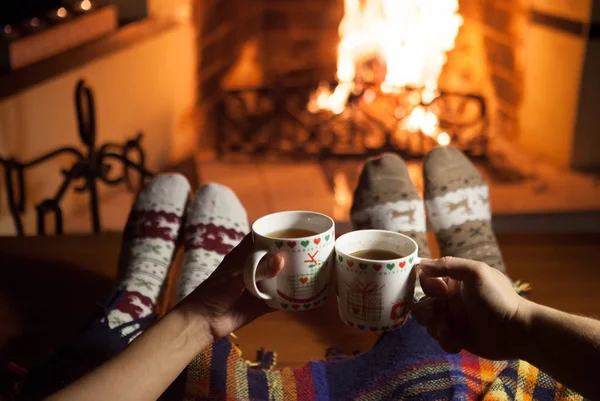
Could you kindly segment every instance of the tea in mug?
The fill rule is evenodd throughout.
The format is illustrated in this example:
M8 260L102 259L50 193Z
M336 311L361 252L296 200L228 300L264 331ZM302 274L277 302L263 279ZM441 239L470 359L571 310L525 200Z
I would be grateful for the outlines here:
M392 251L377 249L368 249L350 253L350 256L353 256L359 258L371 260L386 260L399 259L405 256L399 254Z
M313 236L318 234L318 233L310 230L298 228L288 228L290 229L279 230L271 233L267 235L268 237L280 239L300 238Z

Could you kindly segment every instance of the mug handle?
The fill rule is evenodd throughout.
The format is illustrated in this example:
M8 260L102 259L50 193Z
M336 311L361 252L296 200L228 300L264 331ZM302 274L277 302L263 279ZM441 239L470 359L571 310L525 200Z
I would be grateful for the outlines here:
M428 296L426 295L420 299L416 302L411 303L409 308L409 312L412 312L421 308L429 305L433 302L434 298L435 297ZM420 264L421 259L417 255L416 259L415 264L416 265Z
M267 300L272 300L273 297L260 291L257 286L256 279L256 273L258 265L262 258L266 256L270 252L266 250L255 250L247 259L244 268L244 281L246 288L251 294L260 299Z
M421 308L429 305L433 302L435 298L433 297L427 296L423 296L419 301L411 303L409 308L409 312L413 312Z

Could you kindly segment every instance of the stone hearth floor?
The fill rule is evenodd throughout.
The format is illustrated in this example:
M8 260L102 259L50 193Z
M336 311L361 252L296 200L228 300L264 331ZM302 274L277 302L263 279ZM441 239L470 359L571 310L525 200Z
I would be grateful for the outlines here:
M347 230L353 190L358 179L362 163L357 161L314 162L277 164L269 163L240 163L202 160L199 156L195 161L198 183L217 182L229 186L235 191L248 211L249 219L253 221L266 214L283 210L309 209L332 216L340 225L341 230ZM536 169L536 177L512 183L499 180L493 172L481 165L480 170L490 184L495 227L500 231L555 231L600 232L600 177L546 167ZM107 231L121 230L125 223L130 206L133 201L133 195L125 192L120 192L102 202L102 217L103 229ZM89 232L89 219L84 213L66 218L66 232ZM408 162L412 180L420 192L423 187L420 162Z
M352 196L363 163L354 161L322 163L266 164L249 163L233 164L221 162L197 163L201 182L220 182L234 189L246 207L251 221L265 214L281 210L310 209L330 215L338 222L348 222ZM491 172L482 166L478 166L490 185L492 207L495 220L502 230L527 230L528 228L551 231L553 222L558 224L555 230L584 231L600 230L600 181L597 177L564 171L538 171L538 177L512 183L498 182ZM411 177L420 193L423 188L420 162L408 162ZM565 217L570 224L565 225Z

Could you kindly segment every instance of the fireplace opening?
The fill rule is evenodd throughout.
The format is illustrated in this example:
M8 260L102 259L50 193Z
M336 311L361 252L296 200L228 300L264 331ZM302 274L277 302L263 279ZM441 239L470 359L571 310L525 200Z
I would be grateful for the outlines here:
M239 10L203 10L213 18L203 27L204 39L201 49L201 91L206 104L204 117L211 122L211 143L224 160L243 160L253 156L262 160L288 160L300 157L320 159L365 157L388 151L396 152L409 159L419 159L435 146L457 146L472 157L494 161L498 171L506 171L507 157L498 156L496 142L514 139L518 128L517 109L519 104L522 75L519 65L520 22L518 9L501 15L476 0L444 1L328 0L324 2L265 1L259 5L239 5ZM219 14L231 23L231 33L216 22ZM510 177L521 179L525 176L510 169ZM212 7L225 7L225 1L215 3ZM229 49L235 49L234 56L224 54Z

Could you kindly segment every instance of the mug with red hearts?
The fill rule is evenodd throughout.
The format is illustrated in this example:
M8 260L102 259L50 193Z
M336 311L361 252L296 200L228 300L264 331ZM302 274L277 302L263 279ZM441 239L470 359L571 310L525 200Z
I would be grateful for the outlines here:
M287 211L267 215L257 220L252 227L254 243L254 251L247 260L244 271L244 279L246 287L254 296L265 300L270 307L288 311L302 311L312 309L323 304L327 297L332 286L333 260L335 237L335 224L331 218L319 213L307 211ZM279 275L271 279L256 282L256 271L261 258L276 253L282 254L285 264Z
M399 327L405 322L409 312L430 302L430 297L414 303L416 276L416 267L419 262L417 243L409 237L398 233L382 230L360 230L341 235L336 242L336 279L339 315L345 323L360 330L385 331Z

